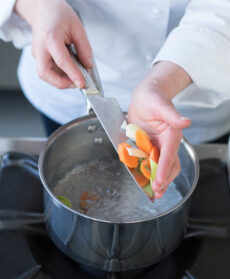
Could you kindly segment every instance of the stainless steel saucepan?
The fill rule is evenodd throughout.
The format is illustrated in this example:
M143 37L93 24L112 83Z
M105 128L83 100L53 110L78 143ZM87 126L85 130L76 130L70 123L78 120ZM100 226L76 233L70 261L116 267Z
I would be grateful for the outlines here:
M115 222L87 216L68 207L58 200L53 193L57 182L72 170L75 165L80 165L95 159L104 160L117 156L106 134L95 116L91 115L73 121L58 129L48 140L41 151L39 161L39 168L40 176L44 186L44 214L1 210L0 215L0 230L28 229L41 234L41 231L29 225L42 223L46 224L47 231L50 237L65 254L80 263L90 267L113 272L124 271L146 267L158 262L172 252L184 238L189 236L185 231L192 226L188 222L189 204L198 179L199 171L198 159L192 147L186 140L182 140L179 151L181 166L181 172L175 180L178 190L183 198L170 209L154 216L144 217L127 222ZM36 160L28 156L29 162L30 160L36 169ZM76 183L74 187L78 190L82 186ZM200 231L203 235L207 229L207 224L205 224L204 231ZM196 221L192 220L193 228Z
M192 147L187 141L183 139L180 146L179 153L181 165L181 170L185 176L179 175L176 179L181 194L183 198L178 204L169 210L151 218L122 223L102 220L89 217L66 206L57 199L53 193L53 188L62 177L71 170L74 165L83 163L92 160L96 158L100 160L117 156L106 134L103 130L98 120L95 116L90 115L73 121L58 129L55 133L51 135L41 151L39 159L39 168L40 176L44 186L44 204L46 228L50 236L57 246L67 255L76 261L94 268L97 268L108 271L122 271L140 268L152 265L168 255L175 249L182 240L185 234L189 210L189 201L197 183L199 172L199 165L197 157ZM88 131L91 126L96 127L93 133ZM95 144L100 137L102 144ZM187 183L184 183L184 176L186 177Z

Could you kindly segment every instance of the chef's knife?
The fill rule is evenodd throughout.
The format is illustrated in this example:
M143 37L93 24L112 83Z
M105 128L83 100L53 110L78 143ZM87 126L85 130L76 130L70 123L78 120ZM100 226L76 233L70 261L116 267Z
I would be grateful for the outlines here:
M118 150L118 145L123 142L128 140L125 133L124 129L122 129L122 125L126 122L126 118L119 105L115 98L104 98L101 89L101 85L98 73L95 77L95 74L91 72L91 74L87 71L76 57L74 51L71 46L70 53L73 60L83 75L85 80L85 87L81 90L86 97L93 109L101 124L117 152ZM127 167L127 169L134 181L134 184L141 194L140 197L142 200L140 201L146 203L152 207L152 203L136 181L131 173Z

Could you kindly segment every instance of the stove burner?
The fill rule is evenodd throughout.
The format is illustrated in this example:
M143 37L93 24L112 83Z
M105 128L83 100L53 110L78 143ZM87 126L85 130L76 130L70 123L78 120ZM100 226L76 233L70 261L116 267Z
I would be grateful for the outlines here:
M191 212L187 235L179 247L168 257L151 267L119 273L109 273L78 264L67 257L60 251L56 247L46 234L45 229L42 224L15 227L9 231L3 225L6 220L6 213L13 210L19 213L23 211L41 214L43 210L42 193L42 185L39 178L36 165L28 154L6 153L2 160L0 176L0 278L8 279L15 278L51 279L76 278L113 278L174 279L190 279L194 278L205 279L225 278L229 276L230 242L230 198L225 165L218 159L202 160L201 165L201 175L196 189L193 195Z

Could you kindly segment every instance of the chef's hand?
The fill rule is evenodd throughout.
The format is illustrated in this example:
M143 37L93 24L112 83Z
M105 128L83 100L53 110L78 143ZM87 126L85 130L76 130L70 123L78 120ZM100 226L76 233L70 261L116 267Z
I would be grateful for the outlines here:
M176 111L171 101L174 96L190 84L192 81L186 72L180 67L172 62L163 61L156 64L142 81L138 84L133 93L128 113L128 121L142 128L150 135L153 145L157 146L160 151L160 155L156 178L153 182L152 187L155 194L155 198L161 198L167 189L168 186L180 172L180 164L178 154L178 150L182 136L182 129L187 127L192 123L189 119L182 116Z
M78 56L84 66L89 69L93 67L92 56L92 52L84 29L78 17L72 8L67 3L65 0L39 0L35 1L29 0L17 0L15 6L15 12L26 20L32 26L32 53L36 60L39 77L45 81L59 88L67 88L76 86L80 88L84 86L84 79L81 73L72 60L67 49L66 45L74 44L78 54Z

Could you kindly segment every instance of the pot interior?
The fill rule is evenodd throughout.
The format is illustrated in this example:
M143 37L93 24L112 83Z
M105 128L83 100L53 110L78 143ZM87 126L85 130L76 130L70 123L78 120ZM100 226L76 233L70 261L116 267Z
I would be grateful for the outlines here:
M144 203L139 191L130 179L129 175L123 165L118 159L117 154L100 124L97 118L88 116L74 121L58 129L48 140L40 156L39 163L40 174L43 182L46 188L51 195L58 196L63 196L69 199L72 205L72 210L74 210L79 214L102 221L117 222L117 223L138 222L155 218L167 213L182 205L185 200L187 200L195 188L198 176L198 162L196 155L191 147L186 141L182 141L179 151L179 155L181 164L181 172L170 186L162 199L156 200L151 208Z

